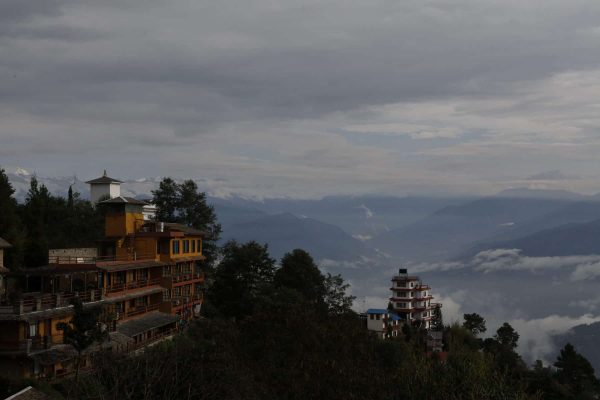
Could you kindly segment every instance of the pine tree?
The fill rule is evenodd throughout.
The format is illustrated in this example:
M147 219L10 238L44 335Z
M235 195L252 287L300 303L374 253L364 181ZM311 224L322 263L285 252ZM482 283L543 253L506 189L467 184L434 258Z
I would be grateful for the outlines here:
M203 240L203 254L206 258L206 265L212 266L218 255L218 249L217 242L220 238L221 232L221 226L217 221L217 217L213 207L207 204L206 194L199 191L196 183L192 180L187 180L180 184L176 183L172 178L164 178L160 183L158 189L153 191L153 202L157 207L156 219L159 221L181 223L205 232L206 236Z
M24 260L24 250L25 232L17 212L18 206L16 201L13 196L15 192L6 174L4 169L0 168L0 236L11 243L12 247L6 252L5 259L5 265L13 270L23 266Z

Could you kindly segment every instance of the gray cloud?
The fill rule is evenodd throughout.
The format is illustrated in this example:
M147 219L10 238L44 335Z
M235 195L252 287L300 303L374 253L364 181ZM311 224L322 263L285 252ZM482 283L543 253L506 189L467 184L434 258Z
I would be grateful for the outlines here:
M554 170L550 171L547 171L532 175L526 178L527 180L536 181L553 181L568 180L574 178L572 176L564 174L558 170Z
M0 4L0 116L1 162L66 174L75 172L63 154L79 154L91 164L113 163L121 176L131 172L121 160L128 157L151 175L194 174L212 179L235 178L253 188L275 185L269 193L283 195L294 189L314 196L328 191L355 192L394 190L404 192L488 192L510 186L541 169L553 171L557 160L580 178L565 180L550 176L544 184L585 191L600 189L600 182L594 173L599 121L596 115L600 53L599 5L593 1L543 2L544 18L539 17L540 4L531 0L515 3L461 0L450 4L445 2L339 1L311 2L291 0L276 4L264 0L209 2L193 2L157 0L95 1L52 0L40 2L8 0Z

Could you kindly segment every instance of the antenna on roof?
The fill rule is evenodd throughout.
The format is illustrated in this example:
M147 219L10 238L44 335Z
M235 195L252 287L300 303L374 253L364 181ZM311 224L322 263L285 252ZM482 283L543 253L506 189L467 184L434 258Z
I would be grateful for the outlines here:
M107 177L107 172L105 168L104 170L103 177Z

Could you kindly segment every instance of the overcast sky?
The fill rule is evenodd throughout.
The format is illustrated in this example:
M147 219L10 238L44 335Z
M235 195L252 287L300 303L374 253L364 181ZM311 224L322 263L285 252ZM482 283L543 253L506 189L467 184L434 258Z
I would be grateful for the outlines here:
M491 193L510 187L562 188L590 193L600 191L600 3L596 0L490 1L296 0L1 0L0 5L0 165L24 167L46 176L78 174L82 178L96 177L105 167L118 178L168 175L216 180L242 192L269 195L316 196L337 193Z

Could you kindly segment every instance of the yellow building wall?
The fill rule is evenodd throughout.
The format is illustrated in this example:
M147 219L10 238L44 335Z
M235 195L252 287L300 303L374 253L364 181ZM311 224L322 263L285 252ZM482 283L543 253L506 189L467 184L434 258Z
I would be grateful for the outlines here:
M109 237L115 237L124 236L137 232L143 223L143 213L112 213L105 216L105 235Z
M201 237L191 237L193 236L187 237L179 239L171 239L169 245L169 254L171 258L175 259L179 257L183 257L198 256L202 255L202 241ZM177 254L173 253L173 242L177 241L179 242L179 253ZM184 241L190 241L189 252L185 253L184 250ZM195 251L192 251L192 240L196 241L196 246Z
M157 242L155 238L145 238L135 237L135 250L138 258L149 259L151 258L156 260L157 254L156 252Z

